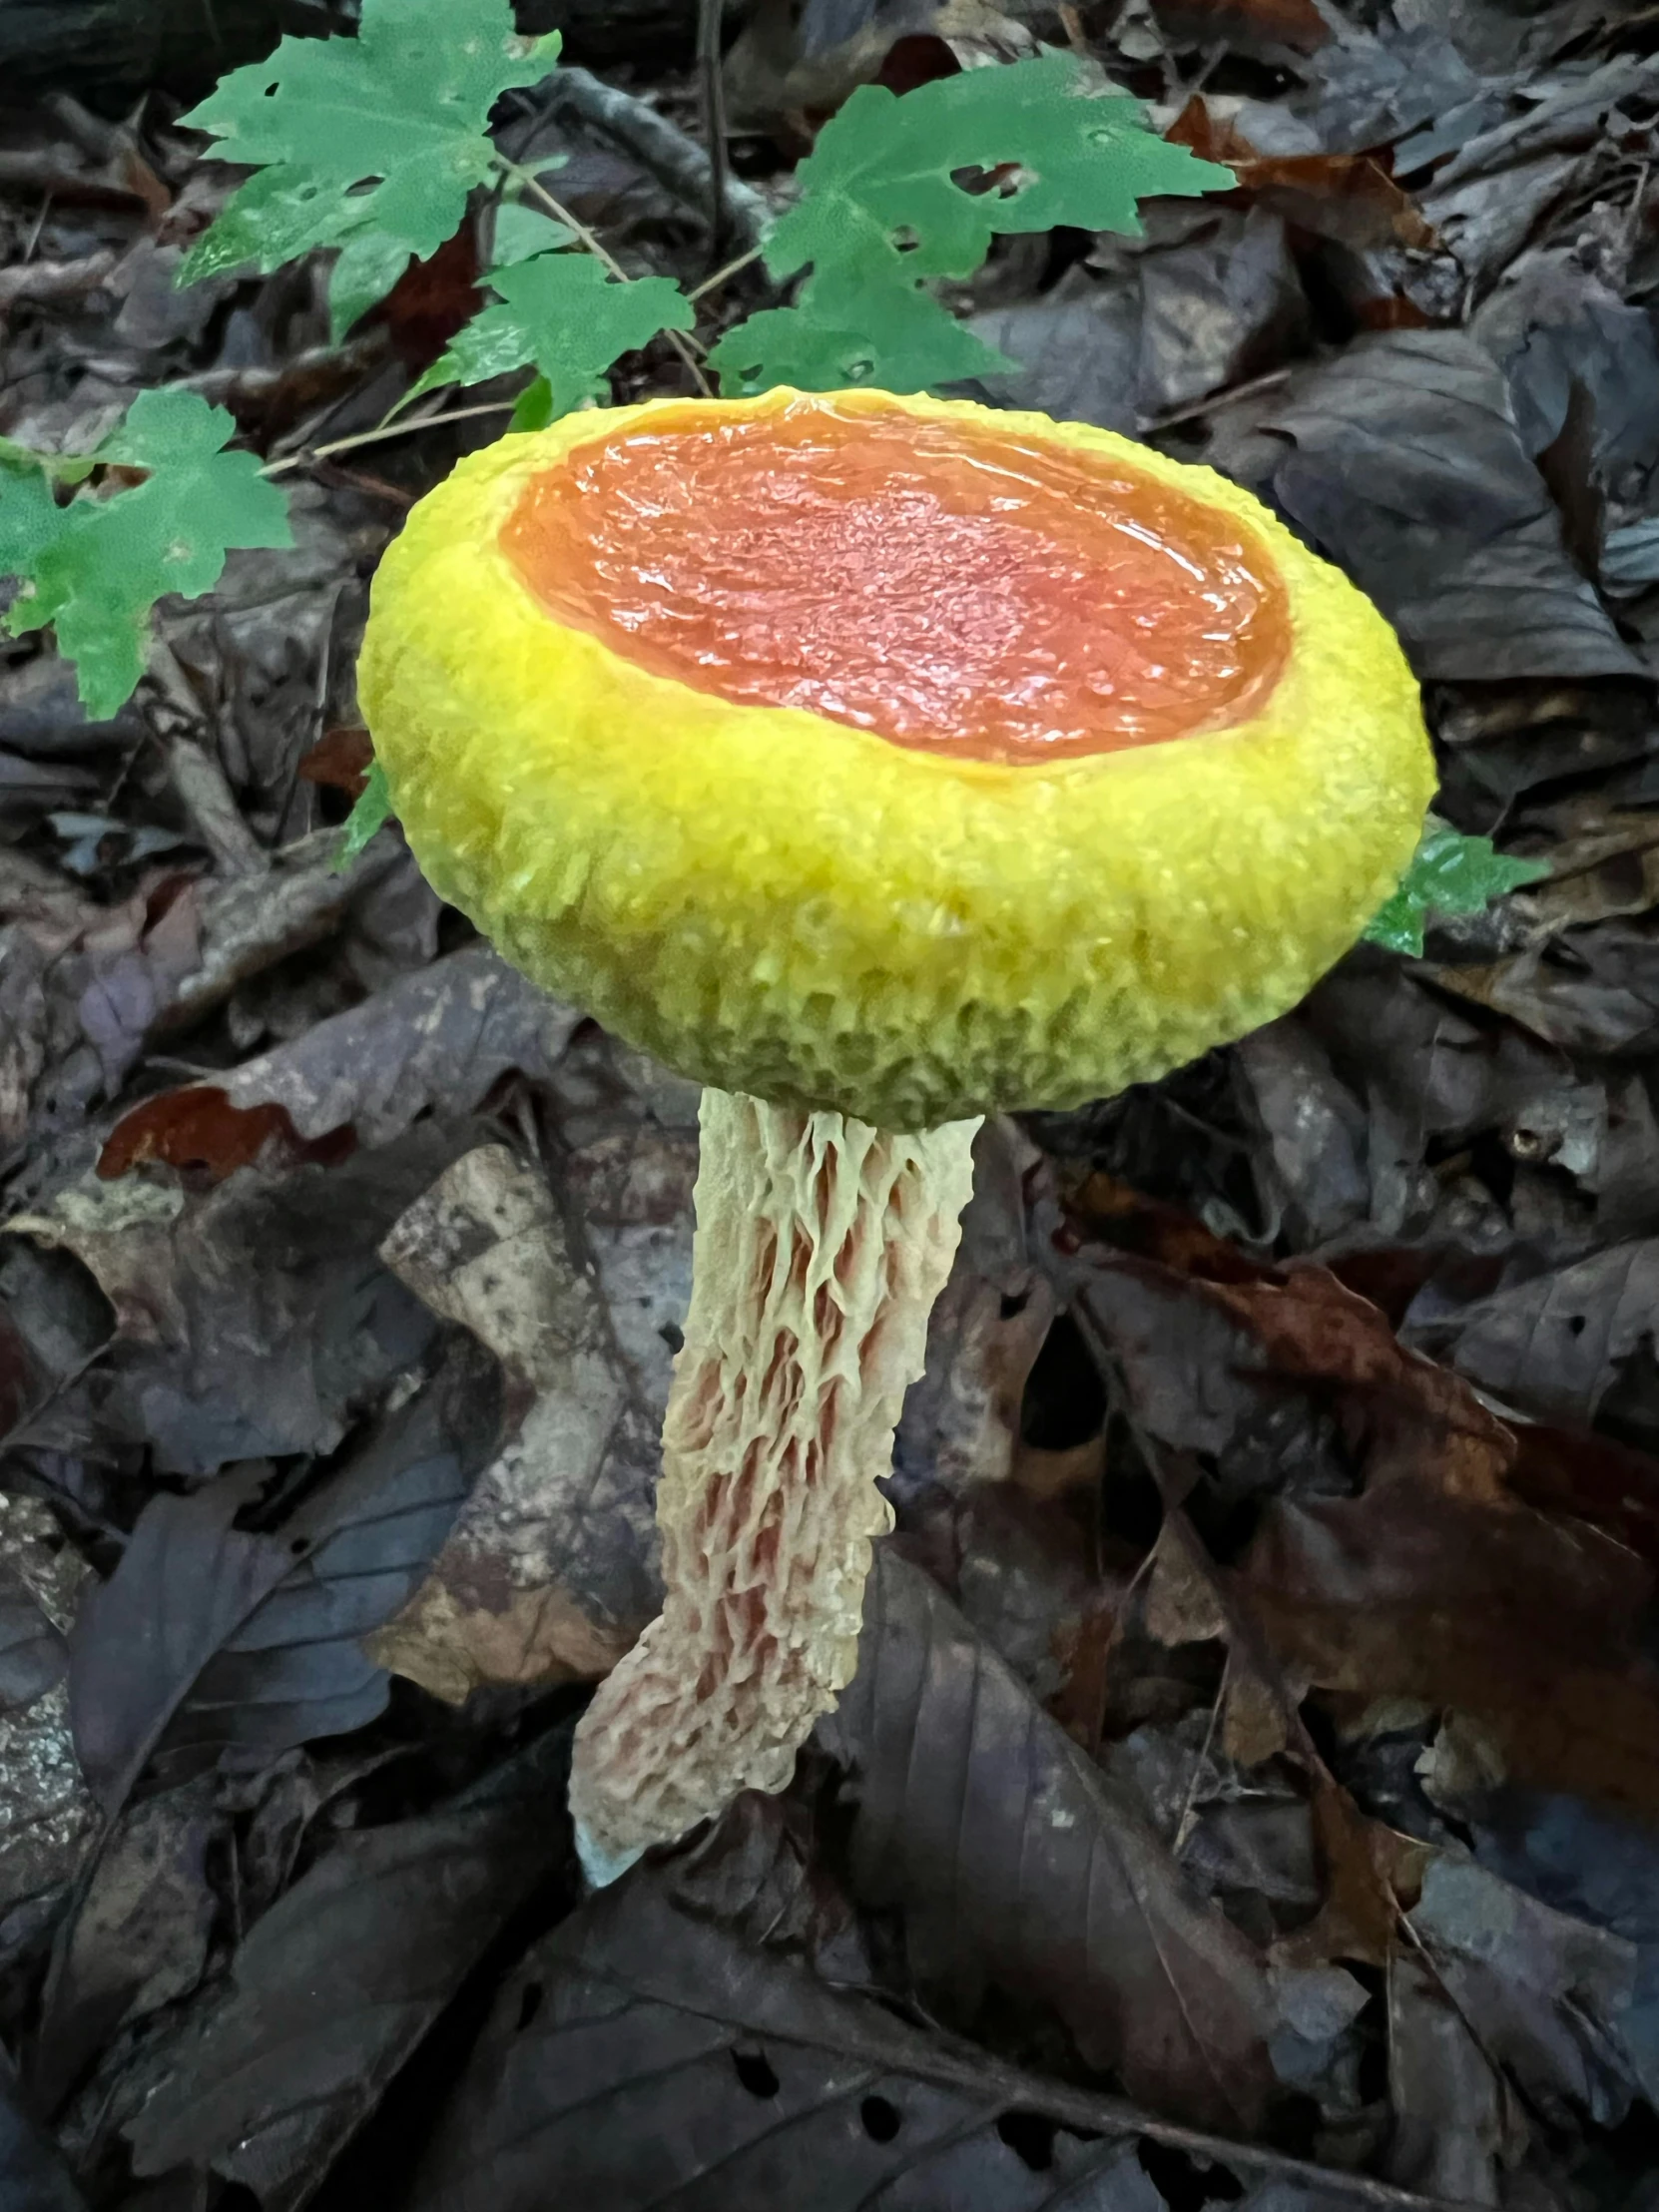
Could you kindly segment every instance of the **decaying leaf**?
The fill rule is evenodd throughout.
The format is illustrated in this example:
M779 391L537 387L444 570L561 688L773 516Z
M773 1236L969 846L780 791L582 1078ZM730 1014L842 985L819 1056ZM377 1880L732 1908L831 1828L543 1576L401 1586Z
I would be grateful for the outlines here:
M1134 2137L1171 2146L1177 2172L1192 2154L1231 2190L1262 2177L1242 2202L1254 2212L1341 2212L1362 2200L1341 2175L1146 2119L1131 2106L997 2067L976 2051L911 2026L885 2005L828 1987L786 1950L745 1943L708 1919L679 1909L668 1882L646 1868L592 1902L529 1953L505 1986L419 2176L410 2212L444 2212L480 2194L499 2212L540 2212L552 2190L620 2212L701 2212L701 2207L774 2205L793 2195L825 2212L852 2212L873 2202L903 2212L970 2205L985 2212L1159 2212L1164 2202Z
M1637 664L1589 585L1568 562L1554 505L1517 433L1500 373L1488 355L1458 332L1401 330L1360 340L1335 361L1300 375L1266 421L1292 448L1268 473L1275 496L1324 552L1338 560L1393 621L1418 673L1426 678L1491 680L1533 675L1629 676Z
M257 1464L185 1497L160 1492L142 1514L114 1575L84 1600L72 1640L71 1696L78 1754L89 1782L107 1813L123 1804L148 1767L172 1780L204 1770L232 1747L271 1756L313 1737L358 1727L381 1711L388 1695L385 1674L365 1655L360 1641L402 1603L431 1558L492 1441L497 1417L491 1364L461 1339L436 1378L401 1406L271 1534L236 1526L269 1470Z
M545 1181L502 1146L489 1146L465 1155L399 1220L381 1250L388 1265L436 1314L469 1328L498 1357L506 1374L518 1432L483 1474L411 1605L375 1639L380 1662L457 1702L479 1683L595 1678L607 1672L658 1608L653 1502L661 1408L649 1406L618 1344L599 1292Z
M148 1157L183 1165L203 1157L221 1174L259 1154L262 1144L286 1129L315 1142L349 1131L362 1146L382 1147L425 1112L453 1115L470 1111L509 1069L540 1080L555 1066L581 1016L549 999L487 947L479 944L391 982L355 1007L314 1024L296 1039L242 1064L219 1083L192 1086L136 1107L111 1133L100 1161L100 1173L117 1176Z
M162 2084L128 2130L137 2173L155 2175L185 2165L213 2170L252 2189L267 2212L290 2212L303 2203L493 1936L566 1844L547 1804L562 1780L562 1741L544 1739L445 1808L342 1840L261 1920L238 1954L233 1980L207 2021L189 2073Z
M1659 1678L1643 1651L1638 1625L1652 1588L1649 1569L1610 1533L1524 1505L1508 1484L1516 1438L1459 1377L1402 1348L1379 1311L1316 1268L1233 1283L1181 1277L1154 1262L1120 1255L1099 1266L1080 1294L1122 1370L1140 1420L1163 1442L1217 1461L1220 1497L1263 1480L1265 1445L1277 1460L1273 1490L1232 1581L1283 1666L1306 1681L1352 1696L1409 1698L1466 1709L1495 1734L1515 1775L1647 1810L1659 1803Z
M1575 2109L1608 2126L1622 2118L1639 2084L1621 2030L1634 1988L1636 1948L1615 1935L1553 1911L1476 1865L1441 1856L1429 1866L1409 1922L1440 1984L1491 2059L1518 2080L1534 2108L1567 2125Z
M1628 1373L1639 1383L1643 1358L1651 1372L1655 1334L1659 1329L1659 1242L1646 1239L1611 1247L1561 1269L1471 1302L1454 1319L1415 1330L1416 1339L1443 1355L1472 1382L1508 1403L1555 1419L1592 1424ZM1624 1416L1636 1439L1651 1447L1659 1443L1659 1401L1648 1404L1652 1392L1639 1390Z
M332 1451L342 1440L354 1410L422 1358L434 1335L433 1317L383 1269L374 1248L398 1214L468 1140L462 1129L417 1128L375 1153L285 1176L265 1168L245 1168L205 1195L188 1197L175 1181L86 1179L61 1191L46 1214L13 1216L6 1229L84 1262L117 1312L117 1337L71 1397L41 1411L29 1431L45 1443L81 1435L90 1419L104 1438L147 1444L158 1470L200 1476L236 1460L268 1454Z
M858 1673L821 1734L848 1763L856 1812L851 1854L859 1895L903 1914L910 1966L924 1985L970 2016L988 1983L1046 2002L1063 2016L1091 2064L1112 2070L1138 2098L1198 2123L1251 2128L1274 2082L1268 2048L1278 2008L1263 1956L1187 1885L1132 1793L1108 1777L1058 1728L927 1578L883 1547L869 1579Z
M0 1913L19 1900L64 1884L75 1871L97 1811L77 1765L69 1724L66 1639L84 1566L48 1510L36 1500L0 1493Z

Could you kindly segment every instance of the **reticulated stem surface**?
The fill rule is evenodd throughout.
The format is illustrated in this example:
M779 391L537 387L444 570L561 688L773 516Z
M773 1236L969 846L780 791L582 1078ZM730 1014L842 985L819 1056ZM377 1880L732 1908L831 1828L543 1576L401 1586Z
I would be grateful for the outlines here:
M748 1787L775 1792L789 1783L799 1745L852 1675L872 1538L890 1525L890 1510L874 1483L887 1469L904 1390L922 1370L928 1315L951 1266L972 1178L973 1119L914 1135L893 1135L833 1112L803 1113L710 1088L703 1095L692 1301L665 1421L658 1513L666 1594L663 1612L601 1686L576 1734L570 1797L583 1863L592 1881L611 1881L652 1844L671 1842Z

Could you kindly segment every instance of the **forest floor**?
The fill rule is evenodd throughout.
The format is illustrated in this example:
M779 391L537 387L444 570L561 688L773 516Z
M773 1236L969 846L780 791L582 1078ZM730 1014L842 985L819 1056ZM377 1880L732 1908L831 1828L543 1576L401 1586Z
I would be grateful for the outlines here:
M1543 2212L1659 2207L1659 18L1632 1L1134 0L1098 8L811 5L761 13L728 67L735 169L771 203L854 81L912 82L1070 43L1240 179L1221 199L1151 203L1144 236L1004 239L959 307L1023 366L975 395L1126 430L1248 483L1382 606L1423 681L1449 820L1548 862L1548 877L1400 955L1362 946L1285 1019L1159 1084L1080 1112L989 1125L959 1260L902 1420L857 1678L780 1799L745 1798L714 1831L585 1900L562 1805L571 1731L588 1691L655 1609L654 1444L689 1285L696 1090L525 985L424 885L394 828L333 865L367 756L352 685L369 575L412 501L506 422L500 411L352 447L479 300L468 233L334 347L313 261L176 290L176 266L235 181L180 130L177 86L104 112L88 87L0 117L0 432L35 446L85 450L142 387L182 385L229 409L253 450L292 458L297 551L236 554L211 597L165 604L146 682L113 722L88 722L71 671L34 637L0 650L0 2202L8 2212L529 2212L538 2207L1328 2212L1450 2203ZM696 75L681 54L608 76L612 127L524 99L522 160L563 152L560 197L632 272L708 276L710 228L636 127L642 108L696 133ZM622 363L618 398L686 388L663 343ZM732 318L771 296L753 267L726 282Z

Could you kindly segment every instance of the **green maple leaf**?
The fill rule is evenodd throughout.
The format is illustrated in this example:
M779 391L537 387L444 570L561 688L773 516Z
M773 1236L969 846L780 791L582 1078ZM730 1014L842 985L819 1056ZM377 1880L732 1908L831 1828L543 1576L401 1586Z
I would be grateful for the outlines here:
M811 304L758 310L724 337L709 354L727 393L754 393L781 383L808 390L836 390L867 383L891 390L918 390L966 377L1013 370L1018 364L980 338L930 294L884 273L834 268L813 282Z
M663 329L691 329L696 310L671 278L656 276L621 282L588 255L545 253L490 271L483 280L500 298L471 318L405 395L410 400L439 383L471 384L533 363L550 391L542 418L547 421L589 398L606 396L604 372L621 353L638 348Z
M709 356L732 387L747 392L789 380L822 389L838 380L846 357L870 359L868 382L907 391L1010 364L968 333L952 343L943 327L955 318L919 287L928 276L967 277L982 264L995 235L1068 226L1139 234L1138 200L1153 194L1193 195L1233 185L1232 173L1150 133L1140 104L1126 97L1086 95L1072 57L1048 53L1028 61L930 82L901 97L875 86L860 86L824 130L799 175L801 198L774 226L763 249L768 271L780 281L812 269L796 307L766 310L726 335ZM957 177L1011 166L1004 186L969 192Z
M53 501L44 473L0 475L0 571L21 578L24 586L6 614L6 628L15 634L53 623L61 652L76 665L80 696L92 718L109 719L130 696L144 670L150 610L165 593L199 596L219 582L229 549L291 546L285 498L262 473L256 456L223 450L237 428L231 415L189 392L143 391L92 459L150 472L145 482L104 496L82 495L61 508Z
M344 270L330 317L338 331L387 289L411 255L426 258L457 230L471 189L494 175L498 161L485 126L502 91L539 82L557 57L558 33L533 42L516 37L509 0L363 0L358 36L320 40L284 37L268 60L232 71L182 122L220 138L219 157L257 168L185 259L179 280L185 282L252 263L265 273L315 247L339 246Z
M1415 854L1396 890L1364 932L1365 939L1409 956L1421 956L1429 914L1455 915L1478 912L1509 891L1548 875L1547 863L1500 854L1487 836L1466 836L1436 817L1429 816Z

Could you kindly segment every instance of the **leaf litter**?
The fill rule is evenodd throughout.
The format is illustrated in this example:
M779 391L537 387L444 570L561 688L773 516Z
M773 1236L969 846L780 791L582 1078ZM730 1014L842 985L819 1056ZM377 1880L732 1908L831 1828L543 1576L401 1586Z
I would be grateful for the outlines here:
M544 317L551 227L474 228L489 106L635 276L696 286L710 271L690 33L639 0L632 69L575 8L567 56L604 72L546 107L505 47L421 78L423 45L372 55L363 114L409 76L458 166L436 191L459 245L399 273L358 248L355 173L289 213L328 256L261 277L238 249L249 198L177 126L204 83L182 78L6 117L0 171L9 327L4 436L108 461L104 503L52 509L182 564L148 641L112 596L67 665L25 631L0 656L0 2195L69 2212L491 2205L1104 2207L1140 2212L1442 2204L1635 2212L1659 2142L1659 1692L1651 1630L1659 1554L1654 663L1659 644L1659 203L1650 187L1659 86L1638 17L1614 7L1200 5L739 11L727 71L746 244L845 102L937 82L932 253L961 325L927 325L961 391L1124 428L1248 482L1389 613L1426 688L1449 824L1495 842L1495 905L1404 913L1272 1028L1124 1099L988 1130L961 1254L904 1416L856 1678L780 1801L742 1800L714 1831L584 1903L563 1815L563 1761L579 1701L653 1609L653 1443L688 1284L696 1093L525 986L420 884L393 825L338 869L339 825L364 771L350 674L373 562L409 504L503 412L293 467L295 551L281 554L240 445L282 461L369 428L442 359L497 269L503 355L460 364L490 400L510 354L584 384L588 354ZM1233 167L1230 193L1148 201L1143 235L1019 232L1041 209L961 192L947 166L979 75L1035 45L1071 49L1153 108L1172 194L1194 156ZM150 415L218 489L219 535L180 550L143 473ZM314 59L270 21L214 113L247 137ZM894 319L919 310L891 214L830 142L824 159L882 257ZM732 280L728 352L797 343L789 298L759 271ZM377 191L409 201L398 266L442 243L406 144ZM608 382L619 400L686 385L637 300L646 347ZM186 254L223 265L197 291L172 283Z

